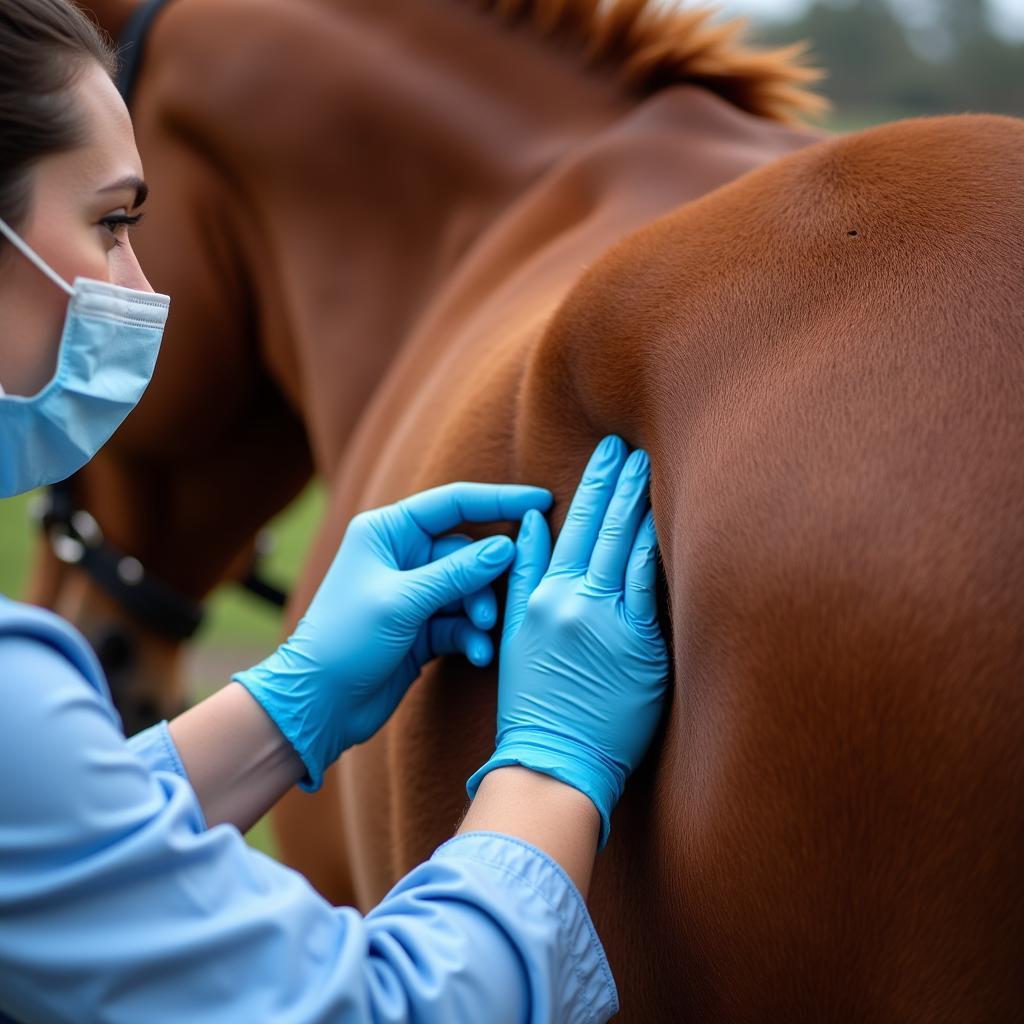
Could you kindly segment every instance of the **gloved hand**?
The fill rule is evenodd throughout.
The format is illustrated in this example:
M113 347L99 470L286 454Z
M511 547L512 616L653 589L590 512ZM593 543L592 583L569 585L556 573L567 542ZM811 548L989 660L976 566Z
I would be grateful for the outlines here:
M458 483L423 492L392 505L358 515L352 520L330 569L293 635L264 662L232 677L248 689L299 754L309 775L300 785L311 792L319 788L323 773L344 750L371 737L388 719L425 663L438 654L462 652L476 665L488 664L494 649L486 631L497 619L491 583L512 563L516 547L508 537L496 536L474 543L463 537L434 537L462 523L520 519L527 510L547 509L552 501L549 491L528 486Z
M589 462L552 555L548 527L539 512L528 512L523 519L510 579L499 666L498 729L496 752L467 782L470 798L491 769L515 763L552 776L590 796L601 816L600 846L608 840L611 812L627 780L648 747L664 705L670 663L657 619L656 594L657 537L648 503L649 459L641 449L626 457L625 444L614 436L603 439Z

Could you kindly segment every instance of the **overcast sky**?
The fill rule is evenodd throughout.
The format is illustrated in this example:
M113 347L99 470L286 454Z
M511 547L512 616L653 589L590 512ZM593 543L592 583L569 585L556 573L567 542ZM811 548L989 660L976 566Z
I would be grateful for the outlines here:
M718 3L728 11L766 17L779 16L792 16L807 6L808 0L718 0ZM1024 0L990 0L997 26L1007 34L1017 39L1024 39ZM924 9L928 9L928 0L899 0L902 6L910 8L916 7Z

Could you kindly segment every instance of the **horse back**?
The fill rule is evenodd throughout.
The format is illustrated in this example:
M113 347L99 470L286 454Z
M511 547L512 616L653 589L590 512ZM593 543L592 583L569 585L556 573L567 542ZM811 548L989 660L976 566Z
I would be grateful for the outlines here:
M652 451L654 504L666 569L665 616L675 655L674 697L662 736L626 793L595 877L592 905L632 1020L1010 1020L1023 1000L1016 960L1024 929L1024 892L1018 870L1024 823L1020 812L1024 586L1021 362L1024 201L1019 176L1024 130L1009 118L962 118L899 125L805 149L677 210L615 246L581 279L558 260L512 282L502 301L400 362L363 426L334 506L335 524L360 507L453 478L522 479L554 488L557 525L591 444L611 429ZM338 784L357 894L369 903L451 832L459 816L461 782L487 754L493 737L494 678L449 658L427 671L381 736L344 758Z
M653 499L663 553L675 669L674 697L662 741L627 791L595 880L593 910L612 955L629 1020L1017 1021L1024 998L1019 952L1024 941L1023 812L1019 796L1024 779L1024 411L1024 187L1024 123L979 117L909 122L814 147L767 167L636 234L613 252L574 290L536 354L527 386L525 451L562 430L581 448L606 429L618 429L653 453ZM575 469L541 453L538 460L564 495Z

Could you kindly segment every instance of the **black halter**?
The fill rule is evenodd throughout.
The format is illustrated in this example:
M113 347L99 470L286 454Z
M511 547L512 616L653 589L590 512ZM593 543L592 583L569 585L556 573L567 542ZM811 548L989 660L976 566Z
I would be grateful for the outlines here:
M126 104L130 107L137 78L141 68L147 40L154 20L169 0L147 0L133 12L117 42L118 53L121 62L116 79L116 84Z
M200 603L182 594L146 569L140 561L107 541L95 519L74 503L72 479L49 487L37 517L56 557L64 563L77 565L106 593L145 625L172 640L181 641L190 638L204 621L204 611ZM118 41L122 62L116 80L117 86L129 107L144 56L147 39L154 20L169 0L146 0L132 15ZM241 585L257 596L278 607L284 607L288 594L260 577L257 560L262 552L257 542L257 555Z
M145 568L141 561L106 540L98 524L91 514L75 505L73 497L73 483L70 479L46 488L42 505L37 508L36 516L56 557L64 563L77 566L100 588L146 626L171 640L182 641L193 636L204 620L205 613L200 603L182 594ZM237 582L256 596L279 608L285 607L288 597L287 593L263 578L259 571L259 561L268 548L258 537L255 556L246 576Z
M68 480L48 487L44 502L36 514L56 557L66 564L76 565L86 573L92 581L145 625L171 639L180 641L190 638L203 622L204 614L201 605L181 595L145 569L141 562L109 543L91 514L74 506L72 481Z

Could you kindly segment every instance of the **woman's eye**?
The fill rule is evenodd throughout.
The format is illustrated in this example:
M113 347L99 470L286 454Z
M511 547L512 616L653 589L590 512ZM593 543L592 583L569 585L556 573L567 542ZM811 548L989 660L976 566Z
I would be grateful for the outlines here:
M111 234L114 238L115 242L119 244L119 240L118 235L128 228L138 224L145 215L141 213L132 215L118 213L109 215L100 220L99 224Z

